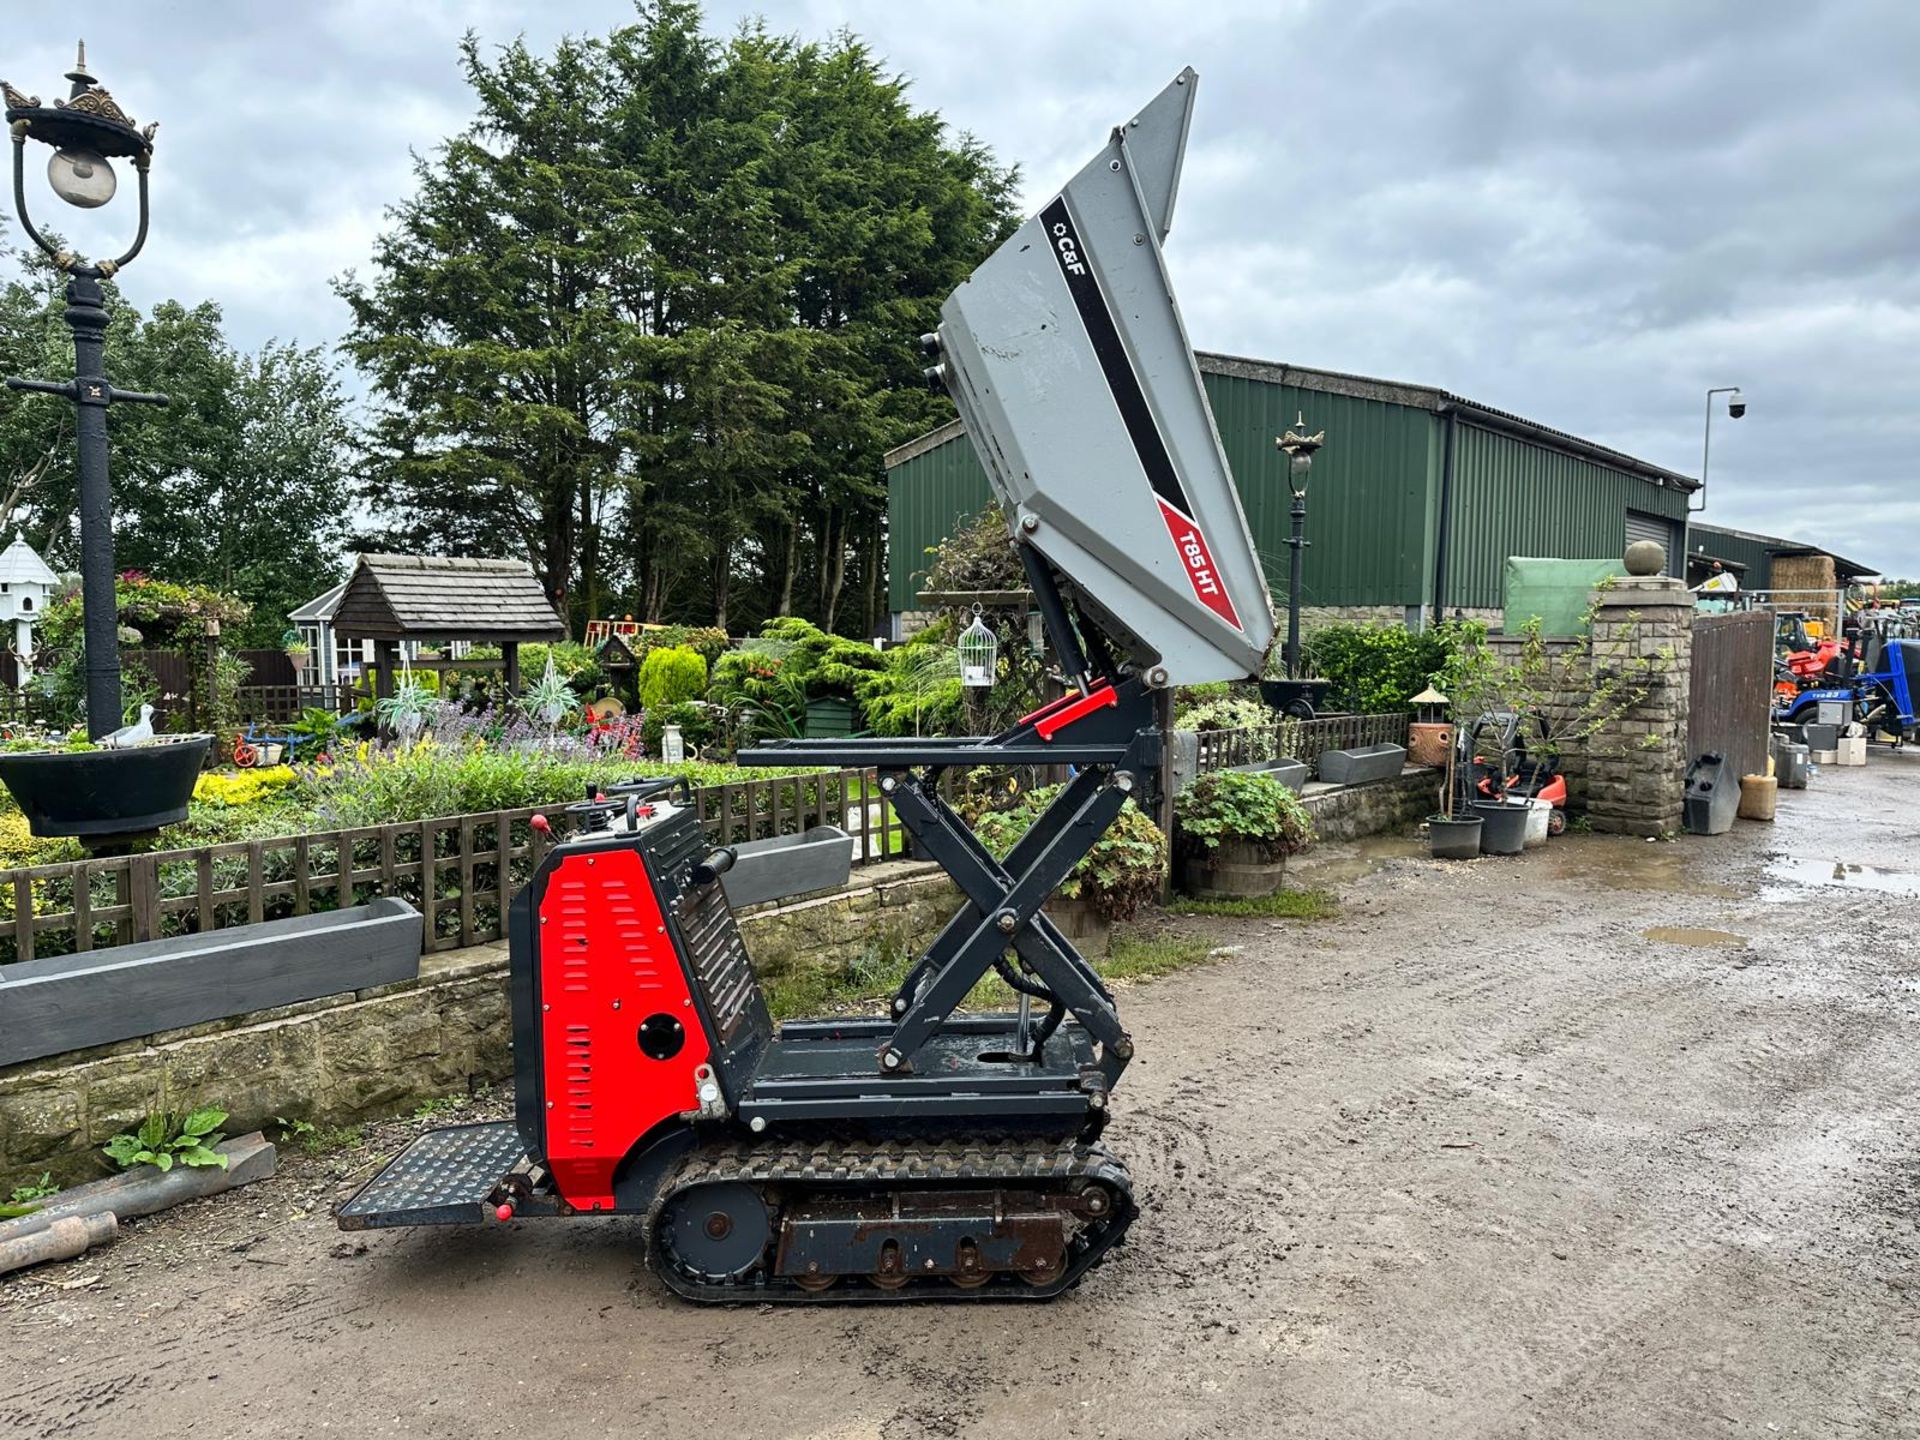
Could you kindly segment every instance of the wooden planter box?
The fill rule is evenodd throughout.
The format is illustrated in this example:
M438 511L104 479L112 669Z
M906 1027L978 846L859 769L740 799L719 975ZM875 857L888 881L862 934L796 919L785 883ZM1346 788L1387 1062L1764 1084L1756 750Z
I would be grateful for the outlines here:
M24 961L0 967L0 1065L143 1036L160 1031L414 978L418 973L423 938L421 913L401 899L386 897L361 906L82 953Z
M814 826L801 835L775 837L734 845L734 865L721 875L721 885L730 906L738 908L815 891L843 888L848 882L856 842L846 831L834 826Z
M1394 744L1376 744L1353 749L1325 751L1319 759L1319 778L1331 784L1354 785L1398 777L1407 759L1407 748Z
M1275 860L1267 858L1263 848L1247 841L1224 840L1204 858L1194 857L1183 859L1180 870L1182 892L1195 898L1210 899L1258 898L1273 895L1283 888L1286 865L1285 857Z

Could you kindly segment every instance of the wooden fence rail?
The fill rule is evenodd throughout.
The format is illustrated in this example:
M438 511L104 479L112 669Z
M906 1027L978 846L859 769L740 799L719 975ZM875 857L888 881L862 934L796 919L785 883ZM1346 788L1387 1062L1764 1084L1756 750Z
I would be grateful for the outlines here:
M505 904L531 876L551 842L531 826L533 807L84 860L0 871L0 963L77 952L342 908L390 894L421 909L426 950L449 949L497 940L505 933ZM906 833L872 771L854 770L768 777L694 790L694 806L711 843L737 843L802 832L818 824L842 826L854 837L854 864L867 865L906 853Z

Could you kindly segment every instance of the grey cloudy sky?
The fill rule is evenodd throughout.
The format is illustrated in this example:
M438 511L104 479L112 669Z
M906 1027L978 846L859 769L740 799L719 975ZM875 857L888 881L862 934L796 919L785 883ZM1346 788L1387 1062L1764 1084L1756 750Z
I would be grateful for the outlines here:
M913 83L914 97L1023 167L1028 201L1038 202L1183 63L1200 70L1200 94L1170 254L1192 338L1198 346L1439 386L1697 474L1705 387L1742 384L1752 405L1743 421L1716 420L1708 520L1812 539L1891 573L1920 574L1920 4L1910 0L1530 0L1444 4L1429 0L1187 0L1183 3L816 0L754 5L712 0L709 21L722 32L750 12L807 37L849 26ZM409 188L409 147L427 152L470 115L454 56L462 31L544 45L563 33L599 33L633 16L629 0L325 0L255 4L95 0L84 20L94 70L140 120L160 119L153 240L123 281L136 301L216 299L242 345L276 336L331 343L346 324L328 277L365 262L384 207ZM61 6L12 6L0 74L41 95L57 91L80 20ZM82 248L107 249L123 210L57 217Z

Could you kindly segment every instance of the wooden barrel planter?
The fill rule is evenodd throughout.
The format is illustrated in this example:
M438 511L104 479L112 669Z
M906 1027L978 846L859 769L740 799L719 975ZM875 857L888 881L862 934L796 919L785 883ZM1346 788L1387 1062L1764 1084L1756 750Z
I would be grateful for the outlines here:
M1180 875L1182 891L1196 899L1227 899L1271 896L1284 887L1285 857L1270 859L1264 847L1245 840L1224 840L1204 856L1184 858L1181 865Z
M1113 922L1089 900L1084 898L1066 899L1057 896L1045 903L1045 912L1059 930L1083 956L1096 959L1106 958L1110 951Z

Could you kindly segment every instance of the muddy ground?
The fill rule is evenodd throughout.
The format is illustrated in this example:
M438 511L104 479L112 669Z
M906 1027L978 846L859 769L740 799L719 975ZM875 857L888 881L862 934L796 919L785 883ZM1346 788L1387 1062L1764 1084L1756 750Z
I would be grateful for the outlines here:
M1210 921L1241 953L1123 996L1140 1054L1117 1097L1113 1144L1129 1158L1146 1209L1125 1248L1073 1296L1055 1304L799 1310L696 1309L669 1298L642 1268L623 1222L521 1223L481 1231L339 1236L326 1214L370 1154L289 1159L273 1182L130 1226L117 1247L0 1284L0 1436L620 1435L765 1437L1074 1436L1920 1436L1920 964L1912 945L1920 885L1920 757L1877 754L1869 770L1827 770L1811 791L1784 797L1780 823L1668 844L1571 835L1521 859L1438 866L1397 842L1322 857L1320 875L1340 884L1343 916L1313 925Z

